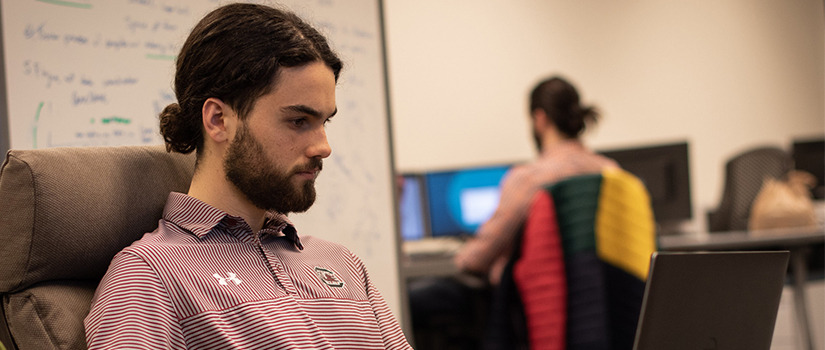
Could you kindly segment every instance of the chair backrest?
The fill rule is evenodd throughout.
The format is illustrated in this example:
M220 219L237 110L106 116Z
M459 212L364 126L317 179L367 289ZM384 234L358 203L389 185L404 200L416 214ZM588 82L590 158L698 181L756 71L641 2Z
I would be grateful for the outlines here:
M760 147L740 153L728 160L725 167L725 178L722 198L717 209L708 215L708 228L710 232L721 231L739 231L747 229L752 203L760 190L766 178L772 178L779 179L785 176L793 167L793 160L789 153L777 147Z
M535 198L523 230L519 257L513 267L513 274L523 305L530 347L548 349L575 349L579 348L622 349L631 348L641 305L650 256L656 249L655 224L648 194L640 180L629 173L621 170L611 169L599 174L574 177L554 184L538 194Z
M0 330L0 339L8 349L86 349L83 320L89 310L94 291L114 255L147 232L155 230L170 191L187 192L194 169L194 155L169 154L162 146L120 146L116 147L83 147L9 151L0 173L0 254L4 262L0 273L0 294L2 298L3 326Z

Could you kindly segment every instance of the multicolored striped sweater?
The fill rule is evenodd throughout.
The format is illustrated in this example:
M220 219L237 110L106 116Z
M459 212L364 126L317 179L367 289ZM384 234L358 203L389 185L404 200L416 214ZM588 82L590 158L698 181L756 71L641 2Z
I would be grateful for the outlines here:
M514 261L512 273L524 311L528 340L531 349L630 349L632 346L651 255L656 249L655 223L647 191L638 178L623 170L609 169L599 174L579 176L567 179L549 186L535 197L523 230L518 259Z

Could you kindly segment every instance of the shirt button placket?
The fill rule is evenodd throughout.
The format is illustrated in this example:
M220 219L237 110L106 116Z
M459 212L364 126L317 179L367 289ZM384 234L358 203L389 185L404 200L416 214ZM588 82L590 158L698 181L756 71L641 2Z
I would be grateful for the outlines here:
M280 273L276 273L276 269L280 267L276 266L273 266L269 257L262 245L260 241L256 240L255 245L260 255L267 267L276 285L282 289L286 290L285 286L281 282L279 277Z
M281 262L274 254L270 254L267 249L264 248L260 241L257 242L258 249L261 253L277 285L283 289L287 294L298 294L294 287Z

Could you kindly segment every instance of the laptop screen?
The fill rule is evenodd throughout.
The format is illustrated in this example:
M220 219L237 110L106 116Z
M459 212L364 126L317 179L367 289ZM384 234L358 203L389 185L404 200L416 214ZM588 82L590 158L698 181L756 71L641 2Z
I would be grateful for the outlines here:
M683 349L770 349L778 309L785 278L789 255L788 251L770 252L744 252L697 252L693 253L659 252L653 254L634 345L634 350Z

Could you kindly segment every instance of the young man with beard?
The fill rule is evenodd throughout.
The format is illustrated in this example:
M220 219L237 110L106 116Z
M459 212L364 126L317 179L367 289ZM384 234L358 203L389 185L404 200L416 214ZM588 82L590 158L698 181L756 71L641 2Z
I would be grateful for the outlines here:
M89 349L146 347L150 348L251 349L313 348L410 349L396 320L370 279L362 261L342 246L308 236L301 237L285 215L307 210L315 200L314 182L331 150L325 135L325 124L336 114L335 87L342 64L319 33L292 13L260 5L232 4L211 12L196 25L178 55L175 86L178 102L167 106L160 116L160 128L169 150L185 153L197 151L196 168L188 194L170 193L159 227L116 255L95 295L92 308L85 321Z

